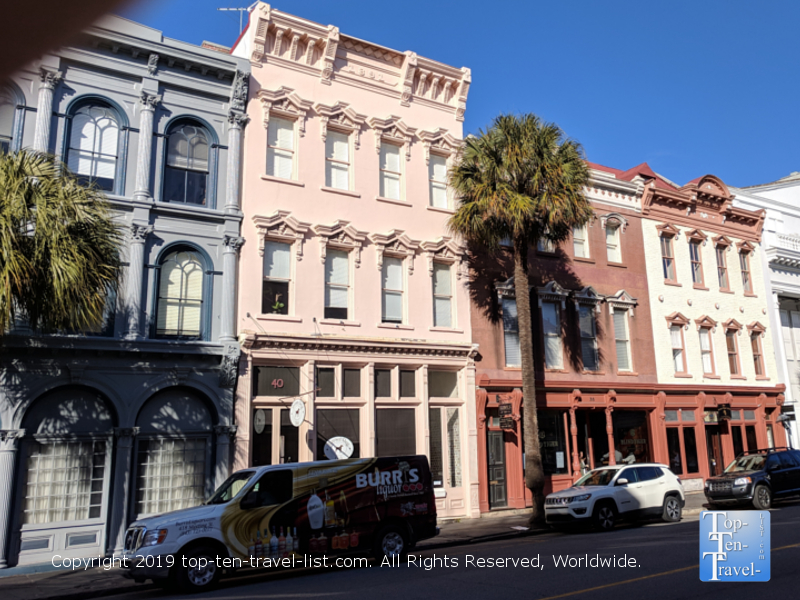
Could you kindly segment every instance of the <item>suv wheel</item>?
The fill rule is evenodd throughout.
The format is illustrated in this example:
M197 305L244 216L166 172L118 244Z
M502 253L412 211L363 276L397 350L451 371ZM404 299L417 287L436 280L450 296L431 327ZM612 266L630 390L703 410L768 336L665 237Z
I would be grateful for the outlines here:
M754 491L752 503L755 508L761 510L766 510L771 507L772 499L772 494L770 489L765 484L758 484Z
M178 588L187 593L195 593L212 589L219 580L221 573L216 564L217 553L212 548L205 546L199 546L176 556L176 581ZM183 560L178 558L185 558L186 567Z
M677 522L681 520L682 514L682 508L678 497L674 496L668 496L664 499L662 515L662 519L667 522Z
M601 531L609 531L613 529L616 523L617 517L617 513L616 509L612 503L604 502L595 507L593 515L593 520L595 528Z

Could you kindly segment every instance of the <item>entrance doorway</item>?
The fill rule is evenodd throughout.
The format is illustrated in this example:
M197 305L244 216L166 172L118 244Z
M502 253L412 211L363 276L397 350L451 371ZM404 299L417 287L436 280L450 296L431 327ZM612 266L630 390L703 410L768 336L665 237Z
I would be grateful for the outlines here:
M506 483L505 434L501 431L489 431L487 435L488 461L489 499L490 509L504 508L508 505Z
M709 472L711 476L720 475L724 469L721 442L721 434L719 425L706 425L707 454L709 463Z

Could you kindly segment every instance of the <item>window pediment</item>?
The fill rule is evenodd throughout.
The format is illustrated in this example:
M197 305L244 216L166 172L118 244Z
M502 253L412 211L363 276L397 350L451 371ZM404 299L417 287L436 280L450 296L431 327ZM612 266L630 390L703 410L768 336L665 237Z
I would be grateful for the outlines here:
M461 279L466 264L465 257L466 248L450 237L444 236L434 241L426 241L421 243L420 246L425 253L428 259L428 268L430 276L434 275L434 263L435 261L458 265L456 271L457 279Z
M661 237L674 237L679 235L680 231L677 227L671 224L667 223L663 223L656 226L656 229Z
M601 216L600 219L601 229L605 230L608 223L615 224L621 228L621 232L624 233L628 225L628 221L625 217L618 213L612 212Z
M444 128L439 128L434 131L428 131L424 130L417 132L417 136L422 140L425 152L425 158L426 164L429 164L431 151L445 155L450 156L458 152L462 146L462 141L454 137Z
M587 305L591 305L595 307L596 312L600 312L600 305L604 298L604 297L598 294L592 286L586 286L580 290L572 292L572 296L576 309L582 304Z
M537 289L538 304L541 309L542 302L558 302L561 306L562 309L566 308L566 300L569 294L568 290L565 290L561 285L554 281L550 281L544 286Z
M695 321L698 330L705 328L713 330L711 332L716 331L717 321L706 315L704 315Z
M757 334L763 336L766 331L766 327L759 322L755 321L747 326L747 330L752 334Z
M688 328L690 320L679 312L675 312L665 318L668 324L668 327L677 326Z
M723 328L727 331L728 330L732 330L741 331L744 326L734 319L732 318L722 323Z
M384 254L404 258L410 258L407 262L409 275L413 274L413 258L420 245L418 241L413 240L406 235L404 231L400 230L393 230L386 234L373 233L368 237L376 247L377 263L378 270L382 270Z
M269 119L271 114L291 119L297 121L298 125L298 130L301 137L305 135L305 123L308 111L312 108L312 102L301 98L292 88L282 87L276 91L262 90L258 92L257 96L261 102L263 114L263 124L266 130L269 125Z
M349 221L339 220L331 225L315 225L312 230L321 238L320 243L320 257L323 264L326 262L327 247L353 251L354 261L356 268L360 267L361 257L361 252L364 242L367 238L366 232L361 232L351 225Z
M755 251L756 247L748 241L743 241L736 244L736 248L737 247L741 253L749 253Z
M386 119L382 119L374 117L368 119L368 123L375 133L375 141L376 151L380 154L381 144L384 140L403 147L406 155L406 160L410 160L410 147L412 140L416 133L416 129L411 128L404 124L400 117L392 115Z
M713 242L715 246L728 248L734 244L730 239L723 235L719 235L719 236L712 238L712 242Z
M310 230L310 224L298 220L287 211L277 211L268 217L257 215L253 217L253 221L256 226L259 238L259 255L264 256L265 244L267 239L291 243L298 242L295 246L296 257L299 262L303 256L303 242L305 235Z
M323 142L326 141L328 126L354 133L354 144L357 149L360 145L360 135L361 129L366 121L366 116L356 112L346 103L342 102L338 102L332 106L319 103L314 105L314 111L320 116L321 124L321 137Z
M689 241L694 241L698 242L705 243L708 238L708 236L699 229L693 229L684 233Z
M495 283L495 288L500 298L516 298L514 277L513 276L504 281Z
M606 303L613 309L618 308L621 310L629 310L632 317L634 307L638 305L637 299L631 296L624 289L619 291L614 294L605 298Z

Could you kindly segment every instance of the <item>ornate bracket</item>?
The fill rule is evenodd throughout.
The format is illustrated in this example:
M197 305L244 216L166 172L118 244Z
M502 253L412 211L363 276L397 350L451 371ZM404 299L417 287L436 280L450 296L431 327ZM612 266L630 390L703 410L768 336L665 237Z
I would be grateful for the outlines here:
M287 211L277 211L267 218L256 214L253 218L259 237L259 255L264 256L265 243L267 239L286 242L295 245L295 254L298 261L302 260L303 254L303 245L305 234L310 230L310 224L299 221Z

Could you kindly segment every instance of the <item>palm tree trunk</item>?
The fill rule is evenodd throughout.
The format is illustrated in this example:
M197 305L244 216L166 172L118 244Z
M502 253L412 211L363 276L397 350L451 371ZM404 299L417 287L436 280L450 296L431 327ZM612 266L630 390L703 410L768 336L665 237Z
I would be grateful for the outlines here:
M528 245L526 240L514 239L514 271L523 387L524 411L525 485L531 490L533 503L530 521L531 525L544 525L544 476L539 443L537 410L536 409L536 387L533 349L532 320L527 259Z

